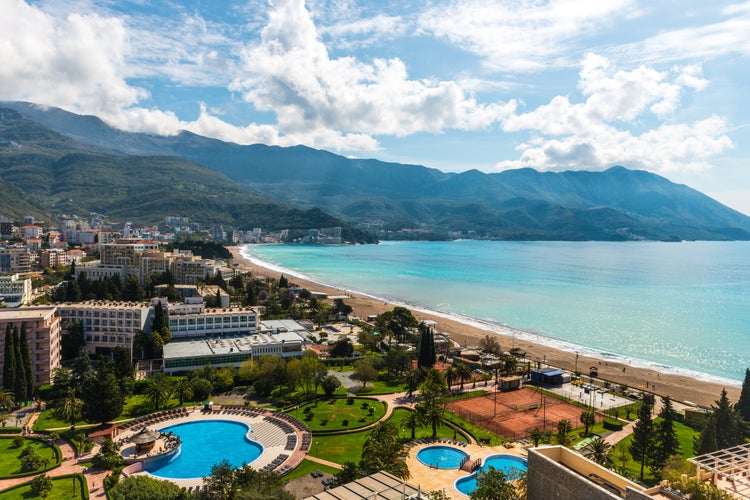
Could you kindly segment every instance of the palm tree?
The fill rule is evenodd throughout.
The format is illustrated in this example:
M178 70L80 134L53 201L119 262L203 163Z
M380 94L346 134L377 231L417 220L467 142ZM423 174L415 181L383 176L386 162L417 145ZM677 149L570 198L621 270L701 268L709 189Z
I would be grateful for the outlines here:
M433 438L437 438L437 430L442 424L443 413L444 411L442 407L433 400L433 401L420 405L419 411L423 413L425 420L431 425Z
M458 374L456 368L452 367L448 367L445 373L445 379L449 390L455 381L457 377Z
M62 400L61 405L58 409L59 416L65 420L71 422L71 429L75 428L75 424L80 415L81 410L83 406L83 401L77 397L75 391L72 387L68 387L65 398Z
M415 433L416 429L424 426L427 422L424 413L417 409L409 412L402 422L402 428L410 430L411 434L411 440L415 440Z
M399 439L399 431L397 427L391 423L387 422L381 422L374 427L372 432L368 436L363 446L362 459L362 463L364 468L368 473L372 473L383 470L403 479L408 479L410 475L406 462L402 458L406 455Z
M147 400L156 411L158 411L167 404L171 396L171 391L168 382L165 377L158 377L149 379L144 394Z
M503 368L503 374L507 375L516 370L517 364L518 362L517 358L510 354L504 354L500 356Z
M463 390L464 388L464 382L471 379L472 375L472 372L468 365L464 364L458 364L456 370L457 368L457 373L460 380L460 389Z
M534 447L538 447L540 442L544 439L545 433L537 427L535 427L528 430L528 437L534 442Z
M609 461L608 455L612 448L612 446L602 439L600 438L588 444L583 450L586 457L599 464L604 466L608 465Z
M183 405L184 401L189 400L193 397L194 393L192 385L187 378L180 378L176 383L174 387L174 395L178 398L180 407Z
M14 393L10 391L5 390L0 392L0 410L10 410L13 406L15 404L15 400Z
M557 433L554 435L558 443L563 446L567 446L570 442L570 438L568 434L571 432L572 428L571 422L566 419L558 421L557 428Z

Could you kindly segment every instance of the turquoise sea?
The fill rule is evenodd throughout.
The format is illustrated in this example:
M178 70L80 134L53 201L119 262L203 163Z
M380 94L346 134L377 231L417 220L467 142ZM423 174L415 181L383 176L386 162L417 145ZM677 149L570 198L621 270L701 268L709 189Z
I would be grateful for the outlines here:
M702 379L739 385L750 362L750 242L694 242L672 243L650 242L509 242L463 240L450 242L385 242L378 245L337 246L249 245L241 253L250 259L311 280L440 313L491 330L585 354L695 376ZM514 341L509 337L501 346Z

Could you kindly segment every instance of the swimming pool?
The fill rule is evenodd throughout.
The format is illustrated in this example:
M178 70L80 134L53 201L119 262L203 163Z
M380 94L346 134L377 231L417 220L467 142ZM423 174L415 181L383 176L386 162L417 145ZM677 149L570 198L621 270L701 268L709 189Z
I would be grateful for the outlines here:
M457 490L466 495L470 495L476 488L476 483L477 475L484 471L487 471L491 467L504 472L507 475L513 475L518 471L523 472L527 471L527 461L520 457L514 455L504 454L489 455L484 460L481 468L470 475L460 478L454 483Z
M149 462L144 469L155 476L178 479L204 477L211 474L211 467L226 459L234 467L240 467L245 463L249 464L258 458L263 452L263 446L247 437L250 429L248 425L240 422L221 420L209 420L183 423L159 429L162 432L172 432L181 438L182 443L180 448L174 452Z
M455 469L459 468L468 456L465 452L456 448L448 446L430 446L424 448L417 453L418 460L425 465L439 469Z

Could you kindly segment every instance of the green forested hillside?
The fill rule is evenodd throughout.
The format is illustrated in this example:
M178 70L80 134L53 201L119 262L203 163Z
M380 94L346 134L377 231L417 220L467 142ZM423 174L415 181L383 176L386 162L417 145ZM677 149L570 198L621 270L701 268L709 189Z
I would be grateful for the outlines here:
M50 130L11 110L0 109L0 189L11 194L0 199L0 212L17 217L23 214L45 213L86 215L93 212L150 223L160 222L167 215L179 215L208 224L223 224L241 228L262 227L269 230L286 229L304 231L311 228L343 226L347 236L358 241L368 241L368 236L351 228L348 224L317 209L301 209L256 194L212 169L174 157L116 155L85 146Z

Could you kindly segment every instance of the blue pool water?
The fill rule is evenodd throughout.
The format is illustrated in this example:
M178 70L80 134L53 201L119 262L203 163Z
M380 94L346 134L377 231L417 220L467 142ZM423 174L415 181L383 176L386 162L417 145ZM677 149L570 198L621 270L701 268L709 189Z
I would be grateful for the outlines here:
M470 495L476 488L476 481L477 475L484 471L488 470L492 467L505 473L512 476L517 471L527 471L527 460L513 455L501 454L487 456L480 470L475 472L470 475L458 479L455 484L457 490L466 495Z
M422 449L417 453L417 457L420 462L428 466L440 469L456 469L460 467L467 454L457 448L446 446L431 446Z
M246 437L250 426L239 422L212 420L213 421L192 422L174 425L160 429L161 432L172 432L181 438L182 444L179 452L147 465L146 470L156 476L167 478L198 478L210 475L212 466L217 464L226 459L233 467L241 467L244 463L249 464L259 457L263 451L262 445Z

